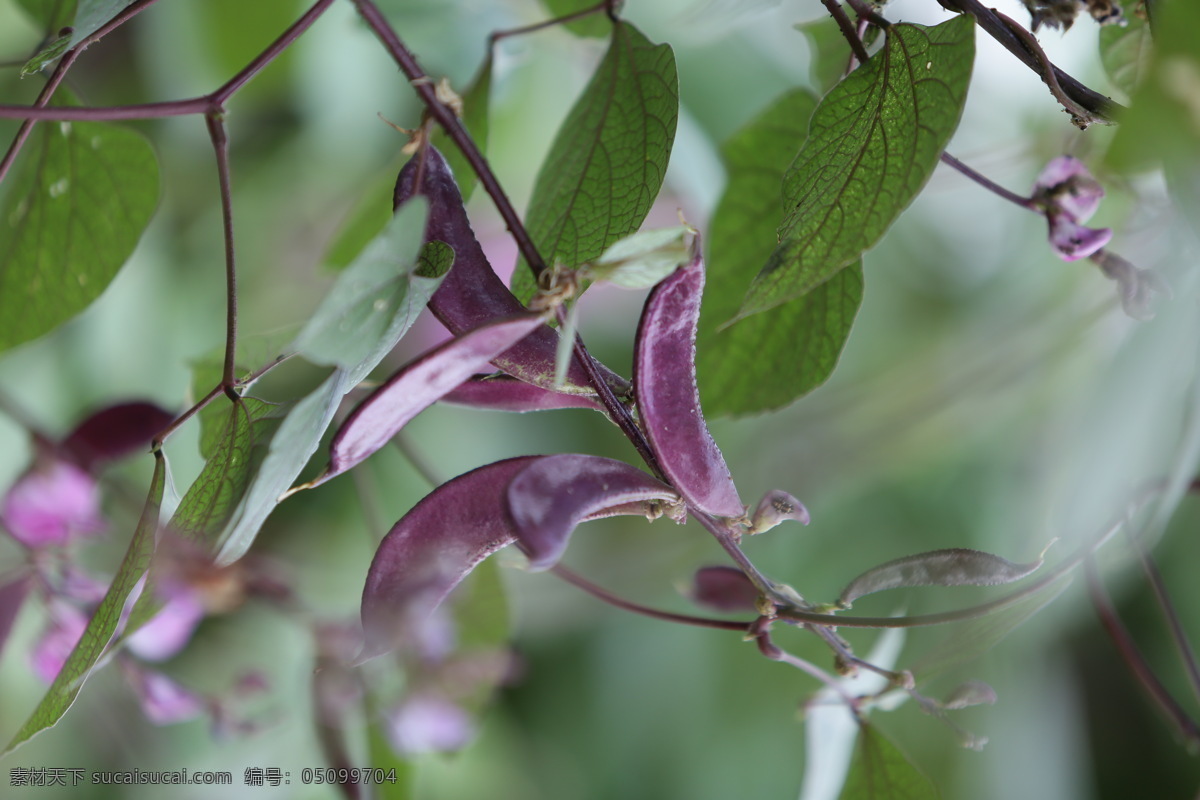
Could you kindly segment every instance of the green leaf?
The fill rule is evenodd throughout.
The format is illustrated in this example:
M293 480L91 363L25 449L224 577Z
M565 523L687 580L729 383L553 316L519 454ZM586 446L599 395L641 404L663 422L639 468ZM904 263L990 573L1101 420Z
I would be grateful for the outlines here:
M1010 633L1055 599L1070 584L1070 575L1064 575L1050 580L997 611L979 619L957 623L952 631L942 641L921 657L912 670L915 677L923 682L936 675L964 664L984 654Z
M397 163L381 170L379 177L370 182L346 217L339 231L330 244L325 254L324 263L334 271L341 271L356 259L368 243L382 231L392 217L392 199L395 180L394 175L399 171L401 164Z
M873 726L863 722L860 729L859 740L849 777L838 800L936 800L941 796L934 784L915 766L907 758L892 741Z
M710 225L708 271L697 345L698 382L705 410L719 414L745 414L779 408L822 384L834 369L862 299L863 281L861 263L842 270L801 298L743 320L722 331L719 325L734 316L755 271L767 260L776 245L776 227L783 214L779 191L783 176L805 138L816 101L806 90L796 89L784 95L732 137L721 149L730 179Z
M84 309L104 291L133 250L152 215L158 199L158 167L152 148L138 132L105 123L58 122L38 124L22 155L22 163L0 205L0 305L0 351L41 336Z
M87 678L104 653L119 623L127 598L148 568L154 551L159 524L160 511L166 480L166 462L161 453L156 454L155 466L147 499L125 555L110 586L86 627L79 641L66 660L62 669L30 717L9 743L4 752L9 752L41 731L56 724L71 706Z
M266 455L235 508L228 515L226 525L217 538L219 549L216 560L219 565L226 565L237 560L248 551L264 522L286 492L293 484L317 448L342 398L358 381L350 382L346 371L338 368L319 387L290 409L272 440Z
M46 32L51 33L59 31L73 21L76 11L76 0L16 0L16 4L24 9L26 13L42 26Z
M38 73L51 62L59 58L69 47L72 36L68 33L56 37L47 43L42 49L23 65L20 71L20 77L25 78Z
M492 56L490 51L470 84L461 94L463 109L462 123L482 154L486 155L489 131L489 110L492 75ZM478 178L459 149L439 126L431 139L433 145L444 154L457 182L464 204L468 201L478 182Z
M750 287L739 316L743 317L766 310L803 295L833 277L874 245L927 181L957 125L966 96L974 52L973 21L964 14L932 28L902 23L888 28L885 48L831 90L815 111L807 140L784 180L785 217L778 233L780 243Z
M809 79L814 89L823 94L836 84L846 71L851 53L848 45L836 21L830 16L825 16L817 20L795 26L804 35L808 42L810 50Z
M172 530L194 541L210 545L229 519L246 492L267 444L279 425L280 407L248 396L228 405L225 425L202 471L182 499L170 523Z
M293 343L295 350L317 364L342 367L353 375L353 384L361 381L409 328L436 288L438 280L414 275L424 234L428 205L422 196L403 205L383 231L338 278L325 298Z
M78 0L75 18L73 25L74 29L71 45L73 46L101 28L127 7L133 4L134 0Z
M605 12L600 12L566 23L563 27L580 37L601 38L608 36L612 29L612 24ZM557 18L597 5L596 0L542 0L552 17Z
M1107 25L1099 29L1099 48L1102 65L1114 85L1127 95L1132 96L1149 71L1153 44L1149 26L1137 16L1129 15L1125 26Z
M559 263L570 269L599 256L609 245L639 228L661 188L673 142L678 114L678 84L674 55L668 45L654 45L629 23L615 24L609 50L560 128L537 177L524 223L548 266ZM535 291L532 274L523 260L514 271L513 292L526 303Z
M1166 168L1167 180L1181 186L1195 198L1194 175L1200 168L1200 106L1197 102L1197 88L1200 84L1200 53L1196 49L1195 31L1200 29L1200 3L1177 1L1155 5L1154 49L1147 74L1133 95L1129 111L1121 116L1120 124L1108 155L1110 165L1127 172L1155 167L1161 162Z
M580 270L589 281L604 281L629 289L648 289L691 260L695 228L685 225L675 227L645 230L623 238L611 246L593 263L587 265Z
M320 386L289 410L238 505L232 510L219 536L218 564L230 564L249 550L267 517L292 486L319 445L343 396L363 380L396 345L436 290L452 261L452 249L440 242L422 248L428 206L423 197L404 204L389 225L337 279L329 294L296 340L295 349L310 360L338 367Z

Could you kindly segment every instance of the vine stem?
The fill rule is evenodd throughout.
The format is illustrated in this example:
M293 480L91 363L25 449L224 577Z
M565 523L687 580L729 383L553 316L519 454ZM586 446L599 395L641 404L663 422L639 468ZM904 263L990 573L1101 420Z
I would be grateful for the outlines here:
M487 162L453 110L438 98L433 83L372 0L352 0L359 13L404 73L430 113L463 154L492 200L514 239L522 255L537 276L548 268Z
M46 84L42 89L34 103L34 108L45 108L64 79L68 70L87 47L158 0L139 0L125 8L108 22L65 53L59 60ZM4 179L31 132L37 120L26 116L4 156L0 161L0 183Z
M959 172L984 188L992 192L1000 197L1025 209L1041 213L1041 211L1031 199L1017 194L999 185L953 156L947 151L942 151L940 160Z
M589 581L560 563L551 568L551 572L561 579L610 605L645 616L665 621L709 628L747 632L753 622L749 621L726 620L674 613L656 609L626 600Z
M222 215L226 284L226 302L227 310L225 346L222 387L230 398L236 400L237 394L234 388L237 381L235 364L238 314L236 266L228 143L222 113L210 113L205 119L216 157Z
M1107 97L1091 89L1048 61L1042 62L1025 44L1022 40L999 16L993 9L987 7L979 0L937 0L944 8L971 15L979 26L1049 84L1045 71L1051 72L1053 78L1060 86L1064 94L1089 112L1099 120L1111 122L1116 114L1125 111L1124 107Z
M1090 554L1086 561L1085 570L1090 598L1105 629L1132 673L1165 715L1171 720L1190 747L1197 747L1200 743L1200 728L1172 696L1153 671L1115 611L1099 577L1094 558Z
M1169 626L1176 649L1185 669L1193 695L1200 701L1200 673L1194 653L1175 606L1170 597L1161 574L1152 556L1146 549L1139 538L1131 534L1128 539L1137 554L1146 577L1151 586L1160 609Z
M510 29L492 32L489 36L489 47L502 39L535 32L552 27L565 24L602 12L612 12L612 0L603 0L594 5L565 15L524 26Z
M853 24L843 10L837 0L821 0L839 27L843 36L846 40L860 63L864 63L869 59L869 55L860 37Z

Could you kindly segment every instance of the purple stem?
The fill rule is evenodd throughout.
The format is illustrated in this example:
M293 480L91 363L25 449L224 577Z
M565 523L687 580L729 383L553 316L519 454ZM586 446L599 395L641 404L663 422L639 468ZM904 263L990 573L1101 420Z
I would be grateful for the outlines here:
M224 126L222 113L207 114L206 123L216 157L222 215L226 280L227 317L222 387L231 400L237 401L238 396L234 388L237 381L235 359L237 327L236 255L235 250L228 150L228 140Z
M1130 670L1162 711L1175 725L1180 733L1192 748L1200 743L1200 729L1171 695L1155 674L1117 615L1104 589L1096 570L1095 559L1089 556L1085 566L1089 595L1104 627Z
M302 35L332 4L335 0L318 0L311 8L277 38L273 43L233 77L209 96L214 105L222 105L244 85Z
M550 568L551 572L565 581L609 604L622 609L657 619L695 626L746 632L751 625L752 621L725 620L673 613L652 608L628 601L589 581L561 564Z
M125 8L112 19L63 55L34 103L34 108L45 108L64 78L67 71L87 46L96 41L158 0L141 0ZM4 157L0 162L0 181L1 183L31 132L36 120L31 117L25 117Z
M980 27L1031 69L1045 80L1044 68L1038 58L994 11L978 0L938 0L945 8L971 15ZM1065 94L1095 116L1106 121L1111 121L1116 114L1124 110L1121 105L1087 87L1057 67L1047 62L1050 70Z
M489 37L489 47L502 39L535 32L551 27L568 23L604 11L612 12L612 0L604 0L594 5L562 16L521 27L511 29L492 32Z
M837 0L821 0L836 22L843 36L846 40L860 63L864 63L868 60L869 56L854 26L845 13Z
M1008 190L992 181L947 152L943 151L940 157L942 161L978 184L1006 200L1026 209L1041 214L1041 210L1030 198L1024 197Z
M408 78L428 110L463 154L496 206L524 258L536 276L546 271L546 265L487 162L453 110L438 98L433 83L372 0L352 0L361 15Z
M1171 630L1172 638L1189 679L1190 686L1196 699L1200 699L1200 673L1195 656L1174 604L1171 600L1164 581L1152 556L1145 548L1137 537L1130 535L1129 539L1138 555L1144 572L1153 590L1157 602Z

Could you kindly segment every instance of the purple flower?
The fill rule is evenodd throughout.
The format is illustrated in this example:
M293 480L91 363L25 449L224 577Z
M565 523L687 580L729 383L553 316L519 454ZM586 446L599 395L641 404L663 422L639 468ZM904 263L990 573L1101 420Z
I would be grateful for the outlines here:
M61 671L67 659L79 641L88 623L88 617L75 606L55 601L50 607L51 622L35 644L30 658L33 671L42 681L48 684L52 683Z
M128 648L141 659L149 661L160 661L168 659L184 648L207 611L199 594L189 589L167 589L166 593L166 603L159 612L132 635L127 642Z
M100 514L100 498L96 481L85 471L67 462L57 460L30 468L8 491L0 508L0 520L14 538L30 548L65 545L78 536L94 534L104 529L105 523Z
M1082 162L1070 156L1061 156L1050 161L1035 183L1032 199L1044 212L1049 225L1049 239L1054 250L1063 260L1072 261L1087 257L1103 248L1112 239L1112 230L1108 228L1093 229L1082 226L1095 212L1104 194L1104 189L1094 178Z
M461 707L440 695L432 694L416 694L408 698L392 712L388 721L389 738L396 752L405 755L413 755L422 753L454 751L466 745L474 734L474 724L469 714Z
M167 725L187 721L203 714L207 706L201 697L160 672L127 666L126 675L139 700L143 713L155 725Z

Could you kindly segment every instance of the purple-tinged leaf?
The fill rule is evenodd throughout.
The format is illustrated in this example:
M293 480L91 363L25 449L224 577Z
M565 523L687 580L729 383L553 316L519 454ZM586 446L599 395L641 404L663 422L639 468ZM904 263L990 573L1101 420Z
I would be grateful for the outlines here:
M533 570L548 569L560 560L575 527L591 515L617 506L650 501L678 502L678 494L670 487L638 469L623 462L594 456L566 454L543 457L528 466L513 478L507 489L507 506L517 534L518 544L528 557Z
M988 553L964 548L954 548L927 552L891 561L871 569L856 577L843 591L838 600L838 606L848 609L854 600L865 595L889 589L922 586L959 586L968 585L981 586L1011 583L1030 575L1042 565L1042 559L1023 564L1018 564Z
M719 565L702 567L695 573L691 594L692 599L700 605L722 612L756 611L760 594L758 590L742 571L730 566Z
M5 582L0 585L0 653L2 653L8 636L33 583L30 576L22 572L14 575L5 575Z
M551 391L519 380L507 375L476 375L442 397L442 402L485 409L523 413L533 411L567 408L587 408L603 411L602 407L594 398L583 395Z
M506 489L514 477L540 457L525 456L489 464L448 481L416 504L391 530L380 544L368 572L361 607L364 642L358 662L380 655L413 638L454 587L483 559L516 540L516 530L506 508Z
M518 316L491 323L451 340L409 363L362 402L346 420L332 440L329 468L312 485L319 484L355 466L387 444L412 418L459 385L498 355L544 323L539 315L525 313Z
M749 533L755 534L764 532L773 528L785 520L793 520L805 525L810 524L810 515L806 508L800 501L790 494L781 490L771 490L761 499L753 514Z
M100 513L100 497L96 479L84 470L67 461L53 460L32 467L6 492L0 504L0 522L17 541L30 548L66 545L78 537L98 533L107 527Z
M88 416L60 443L64 456L87 471L101 464L143 451L147 451L153 438L175 418L173 414L150 402L136 401L109 406Z
M704 512L727 517L740 517L745 511L724 459L709 431L700 407L695 368L695 341L704 281L704 268L697 241L697 254L688 265L678 270L658 285L648 296L637 331L634 371L634 387L642 423L651 447L665 474L688 502Z
M426 241L443 241L456 251L454 265L428 304L434 315L456 335L496 320L510 317L526 310L494 272L472 231L458 187L444 157L436 148L428 147L419 152L399 173L393 202L397 206L415 194L426 195L431 205L426 234ZM548 389L553 388L558 333L548 326L537 330L524 340L492 361L498 368L522 380ZM572 360L563 392L591 394L586 374L577 360ZM602 367L601 373L617 395L627 395L629 387L626 381Z

